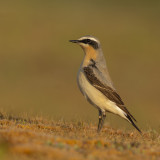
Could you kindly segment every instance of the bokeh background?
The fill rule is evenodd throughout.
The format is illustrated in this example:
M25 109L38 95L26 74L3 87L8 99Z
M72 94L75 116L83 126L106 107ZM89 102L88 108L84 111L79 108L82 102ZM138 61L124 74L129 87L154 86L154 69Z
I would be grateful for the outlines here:
M9 1L0 1L0 109L16 115L25 114L35 116L40 115L53 119L76 120L82 120L95 123L99 120L97 110L88 103L81 94L77 86L76 81L77 72L84 54L80 47L68 42L69 39L76 39L85 35L94 35L100 39L112 79L117 90L131 112L139 122L138 124L141 128L146 129L152 128L160 131L160 33L160 0L148 1L106 0L83 0L79 1L51 0L19 0ZM106 122L115 127L124 128L130 128L129 124L117 116L108 114Z

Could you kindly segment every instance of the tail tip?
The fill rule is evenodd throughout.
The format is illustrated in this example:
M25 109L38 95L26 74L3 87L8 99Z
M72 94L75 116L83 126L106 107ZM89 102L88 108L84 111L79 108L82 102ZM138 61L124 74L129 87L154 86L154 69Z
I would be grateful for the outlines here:
M133 121L131 117L128 115L126 116L129 121L137 130L141 135L142 133L142 132L136 125Z

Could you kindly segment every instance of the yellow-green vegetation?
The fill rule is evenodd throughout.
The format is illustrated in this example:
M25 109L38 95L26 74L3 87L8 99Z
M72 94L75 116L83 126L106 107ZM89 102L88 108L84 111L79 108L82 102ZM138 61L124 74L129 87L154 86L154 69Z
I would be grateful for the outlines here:
M48 160L52 159L61 160L82 160L86 159L93 160L110 159L108 160L117 159L132 159L136 160L145 159L158 159L160 156L160 134L153 130L147 131L143 131L143 134L141 135L135 130L131 131L117 130L109 126L104 126L101 133L99 135L96 131L97 127L96 124L89 124L82 122L70 122L49 120L41 118L26 118L14 117L1 114L0 127L0 160L9 160L13 159L17 160L21 159L26 160L30 159L32 160L36 159L41 160L42 159Z

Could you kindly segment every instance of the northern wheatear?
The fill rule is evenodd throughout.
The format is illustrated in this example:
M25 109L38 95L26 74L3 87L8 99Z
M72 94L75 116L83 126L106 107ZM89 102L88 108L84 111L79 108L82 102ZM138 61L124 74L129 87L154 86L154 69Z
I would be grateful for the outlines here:
M136 121L134 117L133 117L125 106L121 98L114 88L110 77L107 68L105 59L101 48L100 41L96 38L92 36L86 36L82 37L77 40L70 40L70 42L76 43L80 45L82 48L85 54L84 58L82 62L79 70L77 79L80 90L87 100L99 110L99 115L98 132L100 131L103 125L106 116L106 112L108 112L116 114L130 122L139 132L141 132L139 128L137 127L133 121L133 120Z

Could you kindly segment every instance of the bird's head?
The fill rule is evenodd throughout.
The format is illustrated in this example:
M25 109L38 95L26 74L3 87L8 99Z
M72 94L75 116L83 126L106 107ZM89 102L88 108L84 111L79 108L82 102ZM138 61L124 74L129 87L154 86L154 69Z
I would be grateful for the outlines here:
M92 49L96 50L100 48L100 43L98 39L92 36L84 36L76 40L70 40L70 42L79 44L85 51Z
M92 36L84 36L76 40L70 40L70 42L79 44L82 48L83 49L85 54L84 63L83 62L84 66L90 65L89 64L94 60L96 62L101 61L101 65L103 61L103 64L105 64L103 56L103 53L101 48L100 41L96 38Z

